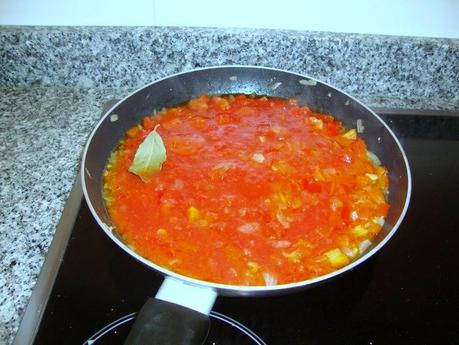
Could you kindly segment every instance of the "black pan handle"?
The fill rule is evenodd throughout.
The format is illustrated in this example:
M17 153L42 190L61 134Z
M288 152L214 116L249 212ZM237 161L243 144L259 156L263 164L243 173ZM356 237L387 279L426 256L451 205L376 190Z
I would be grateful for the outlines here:
M182 345L197 344L201 345L206 339L209 329L209 316L179 305L154 298L149 298L140 311L124 345Z
M208 334L210 323L208 315L215 301L217 294L213 289L188 284L172 278L166 278L157 294L155 298L149 298L138 314L124 345L199 345L203 344Z

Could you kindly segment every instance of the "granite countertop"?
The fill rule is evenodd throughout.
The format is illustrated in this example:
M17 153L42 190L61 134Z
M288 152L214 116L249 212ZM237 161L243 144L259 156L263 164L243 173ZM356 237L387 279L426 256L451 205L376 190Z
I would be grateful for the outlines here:
M0 199L0 242L1 262L0 289L0 344L9 344L12 340L27 302L30 296L65 203L75 179L83 146L95 122L101 115L101 108L105 101L125 94L126 90L99 90L90 89L34 88L12 88L0 89Z
M372 106L395 108L459 110L459 40L335 34L265 30L180 28L75 28L0 27L0 253L1 257L0 294L0 344L10 344L13 340L77 173L81 153L89 133L101 115L103 105L109 100L121 98L140 86L165 75L202 66L229 64L247 64L277 67L307 74L340 87Z

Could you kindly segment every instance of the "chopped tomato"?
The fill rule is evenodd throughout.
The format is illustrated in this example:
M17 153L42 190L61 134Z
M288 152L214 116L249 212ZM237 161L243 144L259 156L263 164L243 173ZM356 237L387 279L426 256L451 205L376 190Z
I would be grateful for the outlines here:
M150 117L145 117L143 120L143 125L144 129L149 130L154 128L155 126L155 121Z

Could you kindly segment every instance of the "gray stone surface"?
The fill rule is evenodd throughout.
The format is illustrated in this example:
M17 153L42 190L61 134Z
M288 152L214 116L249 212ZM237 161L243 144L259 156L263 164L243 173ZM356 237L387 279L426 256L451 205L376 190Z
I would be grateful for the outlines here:
M421 104L436 109L459 109L459 39L438 39L290 31L198 28L94 27L2 27L0 31L0 86L12 87L24 85L138 87L155 79L177 72L210 65L235 64L263 65L303 73L332 84L355 95L365 97L385 97L404 100L409 104Z
M0 344L9 344L12 340L20 321L24 309L30 296L62 211L75 178L83 146L95 122L101 115L101 109L106 100L127 94L127 90L103 89L105 90L57 88L16 88L14 89L0 89L0 257Z

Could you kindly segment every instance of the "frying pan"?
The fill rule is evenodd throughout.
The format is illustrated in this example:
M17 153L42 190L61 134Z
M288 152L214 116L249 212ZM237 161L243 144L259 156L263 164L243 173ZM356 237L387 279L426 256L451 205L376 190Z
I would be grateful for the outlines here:
M102 229L120 248L143 264L165 276L164 281L155 298L150 298L141 310L125 344L199 344L204 341L208 330L208 315L218 295L231 296L266 296L288 293L312 287L325 282L359 265L380 250L394 234L402 221L408 207L411 191L411 179L408 161L399 141L387 125L372 111L353 97L334 87L306 76L278 69L250 66L221 66L199 69L177 74L156 81L132 93L112 107L102 118L91 133L83 154L82 167L82 181L84 196L93 215ZM144 258L135 252L121 240L115 229L104 205L102 194L102 177L108 157L123 137L126 131L156 110L179 104L203 94L216 95L241 93L262 95L286 98L295 97L300 105L306 105L317 111L331 114L349 128L358 126L369 150L375 154L389 171L389 189L388 200L390 208L383 227L365 254L347 266L328 274L303 281L283 285L265 286L240 286L220 284L194 279L171 271Z

